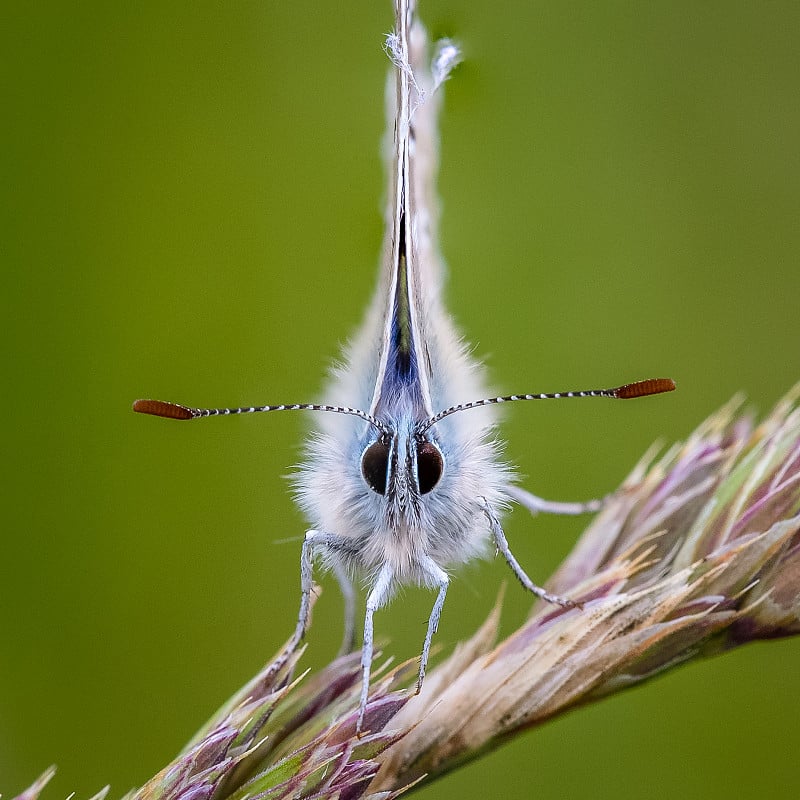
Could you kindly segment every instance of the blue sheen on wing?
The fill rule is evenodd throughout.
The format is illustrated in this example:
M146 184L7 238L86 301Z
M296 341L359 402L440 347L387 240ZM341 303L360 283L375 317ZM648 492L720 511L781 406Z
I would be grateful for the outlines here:
M382 400L391 402L402 398L403 402L414 408L423 408L423 401L419 371L419 363L414 336L414 326L409 292L410 287L407 250L405 213L401 213L399 221L398 230L398 260L396 276L397 283L392 311L386 368L381 393Z

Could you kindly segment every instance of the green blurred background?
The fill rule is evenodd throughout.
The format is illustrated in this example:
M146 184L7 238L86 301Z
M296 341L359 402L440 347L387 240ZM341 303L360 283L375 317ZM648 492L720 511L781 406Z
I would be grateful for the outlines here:
M53 761L60 769L46 797L87 796L109 782L116 797L162 767L214 709L252 674L289 634L297 608L297 565L304 524L286 488L307 421L299 415L218 420L184 426L131 414L130 402L141 395L209 405L326 400L320 392L324 370L358 321L372 288L381 238L383 87L387 64L381 38L392 26L389 1L342 3L15 3L3 12L3 255L5 508L0 587L0 789L11 797ZM442 169L443 247L451 268L450 307L502 391L541 391L602 386L653 375L673 375L680 392L631 404L569 403L509 409L504 432L528 487L547 498L581 499L611 491L654 438L678 439L740 389L762 413L798 378L800 225L800 6L795 2L543 3L430 0L421 9L434 35L456 35L468 58L448 85ZM688 668L549 724L421 792L419 797L795 797L800 742L800 640L758 645ZM509 571L494 561L466 567L453 583L437 641L449 647L483 621ZM530 517L518 512L508 522L509 540L533 577L543 581L573 544L585 521ZM433 596L410 589L375 620L399 659L417 654ZM305 665L325 664L338 646L341 604L334 583L326 579ZM522 621L530 601L511 581L503 614L505 631Z

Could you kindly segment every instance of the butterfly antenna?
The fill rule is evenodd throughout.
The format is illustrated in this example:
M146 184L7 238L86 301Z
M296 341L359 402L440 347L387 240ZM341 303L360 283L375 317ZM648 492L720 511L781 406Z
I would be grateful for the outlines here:
M252 407L224 408L205 409L189 407L175 403L165 401L145 399L138 399L133 404L133 411L170 419L185 420L205 417L234 415L278 411L287 411L304 410L344 414L358 417L368 422L382 433L386 434L390 433L387 427L370 414L361 410L349 407L313 404L295 404L271 405Z
M417 428L417 435L423 434L444 418L458 412L478 407L515 401L594 397L603 397L615 399L631 399L668 392L675 390L676 386L673 380L668 378L657 378L639 381L608 389L531 394L513 395L482 399L452 406L423 421Z

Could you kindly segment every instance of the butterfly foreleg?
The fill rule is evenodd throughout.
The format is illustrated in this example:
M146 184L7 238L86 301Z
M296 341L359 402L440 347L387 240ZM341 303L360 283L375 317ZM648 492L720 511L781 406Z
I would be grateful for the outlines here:
M425 572L438 587L438 593L428 621L428 625L420 660L420 664L416 689L417 694L421 690L426 670L432 639L437 630L449 583L449 576L428 556L421 564Z
M373 651L373 618L375 611L385 603L389 596L394 577L394 570L389 564L385 564L380 570L367 598L361 661L362 675L362 683L359 708L356 727L356 734L361 736L368 697Z
M347 550L352 545L348 539L328 532L311 529L306 532L301 551L301 601L295 630L288 648L294 650L303 639L309 623L311 604L311 596L314 589L313 568L316 555L327 549L334 552ZM349 643L352 650L355 600L354 590L344 569L337 565L333 569L341 588L345 604L345 637L343 645Z
M528 510L531 514L546 513L561 515L576 515L599 512L605 505L608 498L597 499L581 502L569 502L551 501L537 496L518 486L508 485L504 490L508 497Z
M339 585L344 604L344 627L343 638L338 655L342 656L352 652L355 648L355 608L356 594L353 584L347 571L340 563L336 562L333 567L333 571Z
M503 529L497 516L484 497L478 497L477 502L489 522L490 530L498 552L503 556L518 579L526 589L545 601L567 607L575 607L580 605L573 600L549 593L543 588L533 583L511 552Z

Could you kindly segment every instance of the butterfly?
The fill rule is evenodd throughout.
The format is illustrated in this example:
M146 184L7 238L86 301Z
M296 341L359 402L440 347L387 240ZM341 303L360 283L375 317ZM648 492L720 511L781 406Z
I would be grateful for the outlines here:
M442 302L443 265L437 242L438 207L435 188L438 157L437 123L443 85L460 59L458 47L450 40L438 41L429 60L426 32L416 18L413 0L395 0L395 30L386 37L385 48L391 62L386 142L388 192L385 238L378 287L361 328L345 352L342 365L334 368L326 391L330 404L300 404L202 410L164 401L137 400L133 407L136 412L183 420L222 415L293 410L316 411L318 427L305 446L305 459L295 479L297 498L311 524L301 547L301 607L288 650L298 646L308 627L315 562L334 573L342 589L346 607L345 643L352 649L355 627L355 594L352 578L359 575L368 586L361 655L362 681L356 731L361 732L367 708L373 650L373 616L402 585L413 584L437 591L420 655L417 692L423 684L433 635L437 630L450 580L449 570L484 553L491 542L526 589L546 601L572 608L577 601L552 595L532 581L512 553L502 526L502 514L512 502L536 512L575 513L598 509L599 503L557 503L541 499L514 484L512 472L502 459L496 439L496 405L515 401L583 397L633 398L674 390L671 379L648 379L610 389L487 397L482 368L460 337Z

